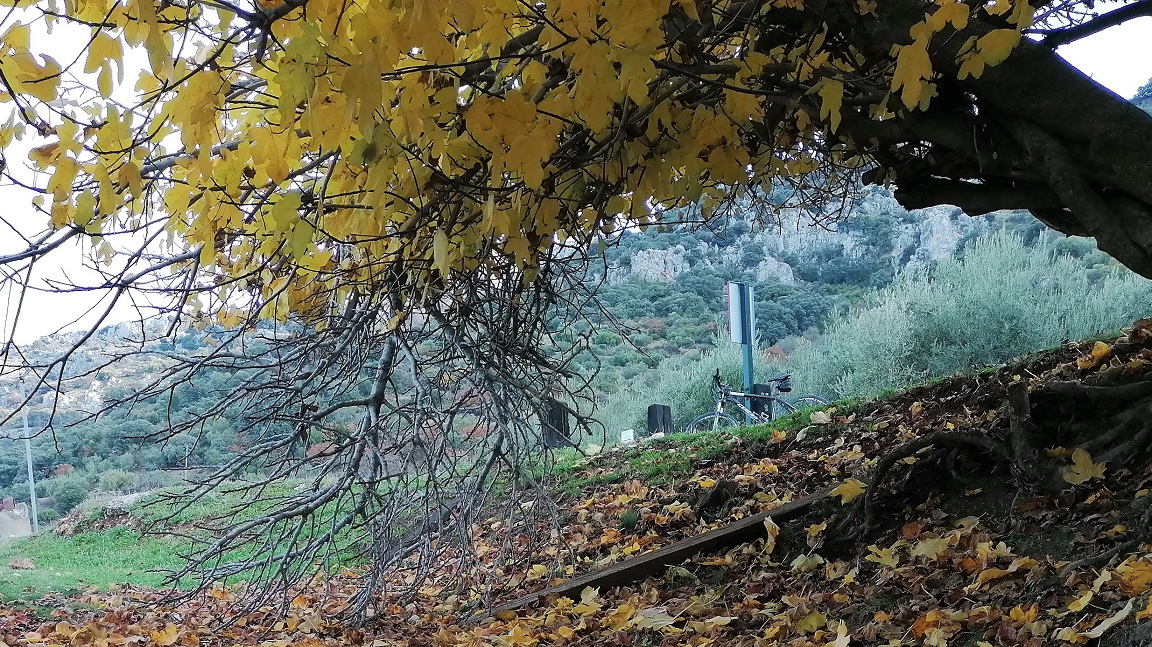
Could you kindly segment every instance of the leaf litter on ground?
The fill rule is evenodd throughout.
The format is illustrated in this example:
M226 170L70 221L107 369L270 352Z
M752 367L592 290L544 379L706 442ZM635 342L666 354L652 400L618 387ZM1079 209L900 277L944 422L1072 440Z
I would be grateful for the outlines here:
M649 481L618 471L628 454L651 448L620 449L602 453L564 476L587 484L583 490L558 497L561 525L520 528L492 519L477 526L475 558L482 564L478 574L436 573L413 597L381 596L361 627L345 623L346 597L357 585L357 572L348 569L311 582L284 609L267 607L236 617L233 603L240 591L217 589L177 607L165 606L158 591L133 587L39 600L36 609L0 605L0 647L74 645L258 645L274 647L362 644L448 647L458 645L729 645L733 646L960 645L1014 645L1083 644L1111 637L1139 642L1151 635L1152 548L1120 521L1123 505L1152 503L1152 464L1112 471L1085 452L1066 451L1068 489L1058 494L1025 498L1005 489L1005 478L991 473L962 486L906 470L917 488L890 481L877 494L884 524L875 533L848 547L824 542L838 515L868 488L868 473L887 452L902 442L941 430L983 433L1004 422L1002 408L1008 383L1026 379L1032 386L1108 370L1144 373L1152 366L1152 350L1121 354L1114 343L1098 342L1045 352L991 372L956 376L847 410L825 409L799 428L763 436L727 435L716 452L716 437L687 437L664 445L668 451L700 455L691 472ZM554 598L536 606L484 616L480 604L512 599L569 577L652 551L826 488L834 495L801 521L765 524L768 537L671 567L663 576L608 590L585 589L578 599ZM524 546L516 564L497 563L509 543ZM1104 563L1090 558L1115 551ZM919 456L902 461L910 468Z

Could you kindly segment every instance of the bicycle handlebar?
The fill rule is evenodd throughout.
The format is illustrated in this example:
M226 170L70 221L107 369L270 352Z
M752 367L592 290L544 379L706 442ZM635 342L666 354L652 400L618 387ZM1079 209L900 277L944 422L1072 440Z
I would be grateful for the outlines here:
M774 377L768 378L764 382L771 383L784 383L790 381L791 377L791 374L781 374ZM720 369L716 369L712 379L714 387L719 388L726 388L726 385L722 382L720 374ZM744 395L754 396L759 394L749 393ZM732 391L728 387L727 390Z

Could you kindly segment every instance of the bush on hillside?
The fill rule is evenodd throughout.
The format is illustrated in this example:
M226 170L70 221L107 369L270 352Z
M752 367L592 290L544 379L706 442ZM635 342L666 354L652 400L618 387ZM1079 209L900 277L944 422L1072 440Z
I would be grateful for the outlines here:
M66 514L82 502L87 496L89 489L89 481L79 473L74 473L69 475L50 478L43 482L43 490L56 501L54 507L61 515Z
M109 470L100 474L97 485L97 489L102 492L134 492L137 488L140 480L137 474L123 470Z
M795 370L824 393L838 397L867 395L971 368L1000 363L1015 356L1056 345L1066 339L1079 339L1116 329L1148 313L1152 306L1152 282L1123 270L1099 272L1068 255L1057 253L1057 243L1040 239L1029 249L1018 235L1000 233L976 240L961 259L942 262L929 271L900 276L892 286L878 292L866 305L831 320L822 339L793 357Z
M941 262L930 270L899 276L892 285L871 295L865 305L833 317L821 339L797 347L787 366L764 364L757 367L757 379L785 371L792 372L797 393L812 393L830 398L866 396L970 368L1001 363L1018 355L1058 345L1064 339L1083 339L1101 332L1113 331L1152 312L1152 283L1114 265L1102 270L1095 261L1096 253L1079 243L1040 238L1029 248L1018 234L999 233L976 239L961 258ZM698 355L674 357L659 363L654 380L609 397L598 416L612 435L627 427L643 430L648 403L670 404L677 425L712 407L711 376L718 367L729 384L740 384L740 348L721 338L716 347ZM1075 249L1080 259L1062 252Z

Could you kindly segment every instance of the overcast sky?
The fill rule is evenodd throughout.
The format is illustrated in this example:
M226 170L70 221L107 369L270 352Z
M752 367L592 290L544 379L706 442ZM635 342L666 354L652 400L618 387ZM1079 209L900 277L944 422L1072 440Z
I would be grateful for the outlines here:
M1152 18L1140 18L1061 48L1057 52L1071 63L1122 97L1131 98L1152 76ZM22 344L61 329L67 330L82 327L86 319L85 312L97 306L97 295L64 295L34 294L27 298L15 339ZM28 200L26 194L17 196L10 191L4 191L3 201L18 208ZM6 336L12 323L9 312L0 313L0 335ZM9 251L14 243L9 232L0 232L0 252ZM124 320L132 317L132 312L125 308L113 319ZM0 304L6 303L9 296L0 290ZM58 250L66 255L70 252L79 253L79 249ZM1097 9L1106 10L1105 5L1100 4ZM74 265L70 272L77 272Z

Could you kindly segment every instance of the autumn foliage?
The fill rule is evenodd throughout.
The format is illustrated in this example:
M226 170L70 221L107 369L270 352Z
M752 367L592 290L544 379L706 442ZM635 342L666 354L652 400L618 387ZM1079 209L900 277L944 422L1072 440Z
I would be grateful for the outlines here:
M2 29L4 102L11 109L0 133L0 150L28 149L30 166L9 154L6 173L44 191L34 201L55 227L82 230L109 262L118 251L116 231L162 231L169 254L217 278L215 317L227 325L241 321L234 294L248 294L265 316L321 315L355 292L386 284L397 294L400 313L451 283L452 273L522 273L530 281L557 240L586 247L623 222L648 222L653 212L703 201L706 214L733 192L794 178L798 186L825 193L842 189L871 155L838 134L846 105L865 106L875 118L928 109L940 74L974 77L1005 59L1033 20L1028 2L924 4L923 20L904 26L912 41L879 56L844 38L842 21L875 22L876 2L858 2L832 24L808 14L803 2L648 0L628 3L568 0L531 5L510 1L424 0L348 3L331 0L264 2L246 8L226 2L167 3L103 0L69 3L61 16L17 0L5 1L12 8ZM928 57L935 36L962 32L975 14L1004 26L969 38L955 57L956 70L939 70ZM47 25L89 40L78 60L59 62ZM819 179L799 179L822 167Z

